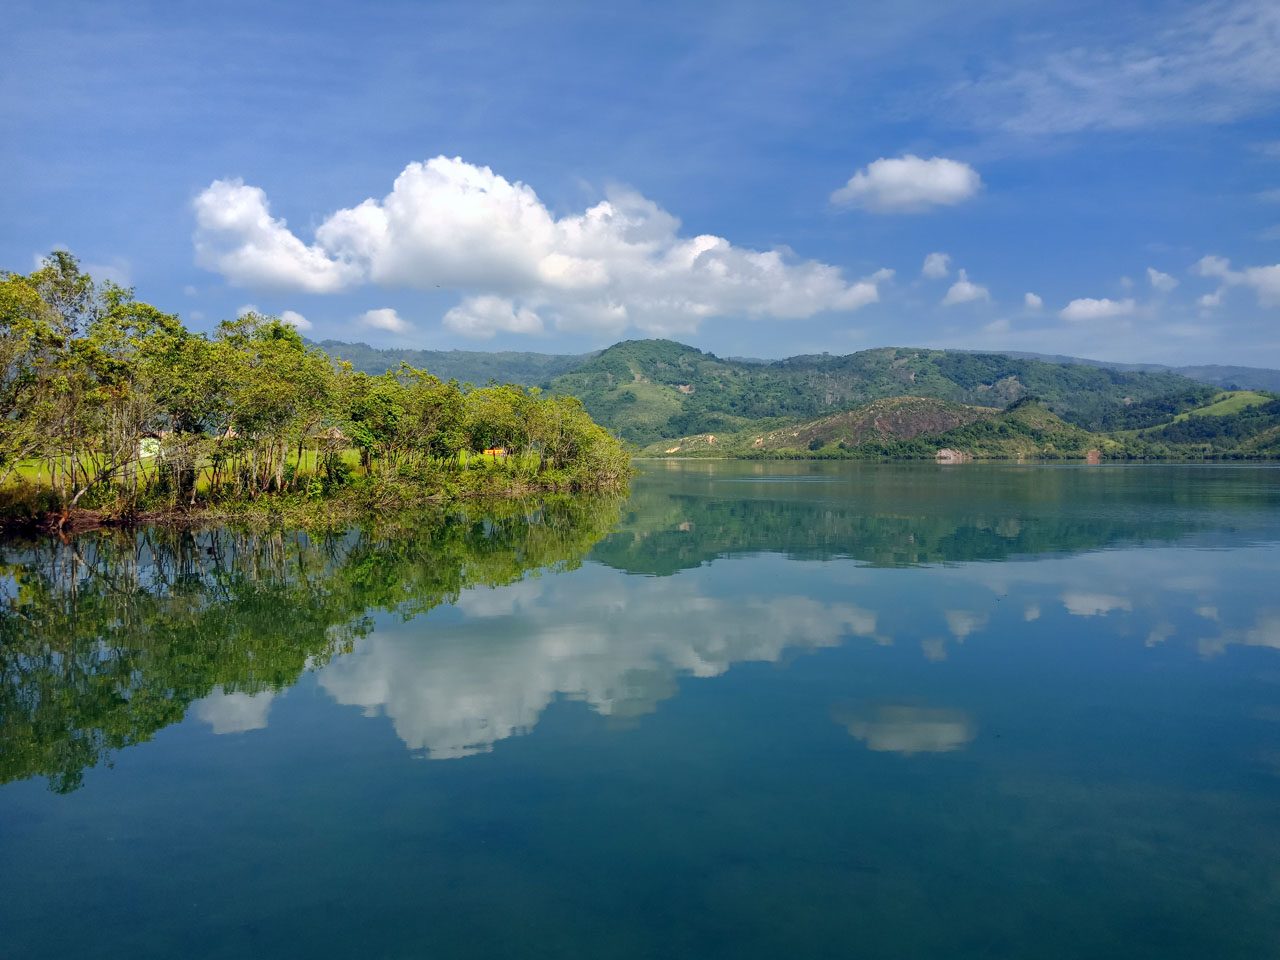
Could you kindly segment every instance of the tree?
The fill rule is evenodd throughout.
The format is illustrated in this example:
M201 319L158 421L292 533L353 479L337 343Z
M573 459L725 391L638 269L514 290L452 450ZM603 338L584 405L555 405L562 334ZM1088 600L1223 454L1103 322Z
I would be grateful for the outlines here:
M294 493L307 474L306 495L322 495L351 471L342 456L354 446L368 483L408 479L427 483L441 470L460 470L459 451L503 447L517 453L536 451L539 457L509 461L523 471L549 471L541 481L546 486L591 485L591 473L581 469L591 457L626 460L618 441L596 426L581 407L516 386L464 387L408 365L378 377L356 372L305 343L294 328L277 318L251 313L220 324L212 337L186 330L179 318L138 300L131 289L93 282L70 253L55 251L32 275L0 274L0 483L30 464L64 525L77 507L90 506L132 516L147 505L194 506L203 495L210 502Z
M49 339L52 332L51 311L35 287L27 278L14 274L0 274L0 484L7 482L20 464L40 455L45 441L44 424L40 415L40 406L46 395L38 351L42 342Z

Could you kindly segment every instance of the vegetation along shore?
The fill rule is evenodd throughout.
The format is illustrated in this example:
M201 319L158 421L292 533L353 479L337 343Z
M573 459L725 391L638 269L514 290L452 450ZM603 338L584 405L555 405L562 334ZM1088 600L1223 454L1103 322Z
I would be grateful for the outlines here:
M516 385L464 386L405 364L377 376L359 372L308 343L286 322L252 313L221 324L211 336L188 330L177 317L137 300L130 289L92 280L70 254L58 251L31 274L0 273L0 516L5 524L62 528L150 519L271 515L301 522L465 497L619 490L631 477L630 457L621 443L591 419L578 400Z

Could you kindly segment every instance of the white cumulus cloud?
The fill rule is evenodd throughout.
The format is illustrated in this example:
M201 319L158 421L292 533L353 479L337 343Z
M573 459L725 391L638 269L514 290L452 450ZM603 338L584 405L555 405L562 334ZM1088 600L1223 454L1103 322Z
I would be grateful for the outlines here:
M300 330L310 330L312 326L311 322L304 316L297 311L289 310L285 310L280 313L280 318L284 323L289 324Z
M1042 308L1043 304L1043 299L1038 295L1032 292L1028 292L1024 294L1024 304L1027 309L1034 310L1038 310Z
M796 258L781 250L759 251L738 247L715 235L681 236L679 219L636 192L618 189L581 213L555 217L531 187L465 161L444 156L406 166L386 196L336 211L317 227L313 244L306 244L269 211L264 191L237 180L216 181L196 199L196 262L240 286L328 293L364 285L458 290L468 299L455 308L453 324L480 330L493 323L492 301L483 321L477 321L476 297L508 300L518 333L542 329L527 318L536 315L562 328L616 333L631 326L653 335L694 331L706 318L728 316L793 319L828 311L851 311L878 300L880 275L848 283L837 266Z
M196 198L194 205L197 227L194 239L197 265L226 276L233 285L263 289L285 289L316 293L331 293L350 285L359 275L355 265L331 258L324 249L304 244L289 230L285 221L271 216L265 193L259 188L246 185L239 179L216 181Z
M1200 276L1226 278L1232 274L1230 263L1227 259L1213 255L1205 255L1191 269Z
M1117 301L1107 298L1079 298L1071 301L1059 312L1062 318L1069 321L1087 321L1129 315L1136 311L1136 302L1130 298Z
M948 306L975 301L990 301L990 294L986 287L970 282L966 270L962 269L958 271L958 280L949 288L941 303Z
M483 295L469 298L447 312L443 322L446 327L466 336L483 339L491 338L498 332L520 333L525 334L542 332L544 323L535 312L526 308L517 308L510 299L489 295Z
M1178 286L1178 280L1169 274L1163 272L1151 267L1147 267L1147 274L1151 287L1160 292L1166 293L1171 291Z
M921 271L922 276L929 279L940 279L948 276L950 269L949 265L950 255L942 252L930 252L924 259Z
M397 333L404 333L410 329L410 325L400 317L394 308L379 308L366 311L359 317L359 321L365 326L376 329Z
M1203 257L1192 269L1202 276L1220 278L1225 286L1246 286L1254 291L1261 306L1280 306L1280 264L1256 267L1248 267L1241 270L1233 270L1228 259L1210 255ZM1207 304L1205 298L1201 298L1202 305L1217 305L1221 298L1221 289L1213 297L1213 304Z
M981 179L977 171L968 164L942 157L923 158L909 154L897 158L880 158L855 173L846 184L831 195L831 200L835 205L862 207L876 212L891 213L919 212L935 206L955 205L971 197L981 188Z

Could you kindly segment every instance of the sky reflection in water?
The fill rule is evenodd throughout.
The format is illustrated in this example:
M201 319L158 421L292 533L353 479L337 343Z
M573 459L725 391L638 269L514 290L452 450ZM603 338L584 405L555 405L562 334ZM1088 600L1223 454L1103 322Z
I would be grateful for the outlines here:
M1280 596L1280 471L1265 467L966 467L696 463L650 465L622 509L510 519L494 543L484 523L445 524L408 539L385 533L240 546L246 558L213 575L206 564L160 587L142 562L141 599L28 587L23 656L6 656L0 860L0 925L20 956L210 956L819 956L1262 957L1280 943ZM40 656L83 660L69 705L38 704L59 688L31 666ZM69 649L50 639L70 604L80 620L112 614ZM9 572L29 581L38 561L13 549ZM129 552L101 551L117 578Z

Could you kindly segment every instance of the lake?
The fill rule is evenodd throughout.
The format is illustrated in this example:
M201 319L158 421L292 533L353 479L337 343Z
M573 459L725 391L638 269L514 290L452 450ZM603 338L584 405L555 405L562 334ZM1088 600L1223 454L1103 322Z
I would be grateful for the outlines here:
M0 953L2 958L486 957L697 958L1257 958L1280 955L1280 471L1270 466L977 465L664 462L644 464L629 500L513 505L492 515L432 515L324 535L153 531L4 546L0 612Z

